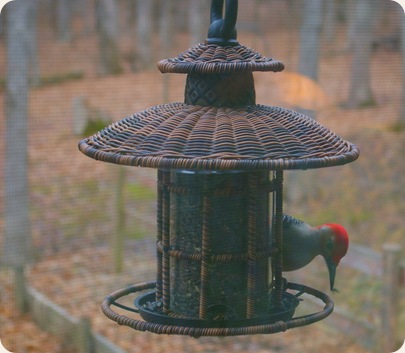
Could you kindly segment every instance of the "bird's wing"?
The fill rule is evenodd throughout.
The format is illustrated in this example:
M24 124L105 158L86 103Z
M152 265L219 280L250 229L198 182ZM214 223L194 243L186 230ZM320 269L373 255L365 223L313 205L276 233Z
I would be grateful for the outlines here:
M283 218L283 271L292 271L300 268L308 264L315 257L317 245L316 244L317 238L309 235L312 229L308 224L289 215L284 215Z
M293 217L289 215L285 214L283 216L283 227L287 227L293 225L301 225L306 223Z

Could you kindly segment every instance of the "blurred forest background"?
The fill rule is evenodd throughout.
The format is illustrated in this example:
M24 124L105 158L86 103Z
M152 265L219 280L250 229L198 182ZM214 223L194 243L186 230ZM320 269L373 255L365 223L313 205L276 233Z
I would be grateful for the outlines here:
M337 274L337 286L341 292L332 295L338 307L366 327L363 342L340 330L333 313L328 327L322 323L276 335L223 338L162 337L146 333L138 333L110 322L99 310L100 303L107 294L130 284L154 280L155 262L156 170L129 168L97 162L82 155L77 148L78 141L112 122L154 105L183 100L185 75L161 75L156 68L156 61L174 56L205 39L209 23L210 0L17 0L3 7L0 19L0 217L0 338L7 349L13 352L95 352L95 347L81 348L69 336L55 333L55 323L47 319L38 325L34 324L29 296L35 290L74 318L84 318L93 331L108 338L116 347L114 352L315 352L375 352L381 320L381 266L360 271L349 266L357 257L350 249ZM400 5L390 0L240 0L237 26L239 43L285 63L286 71L279 73L255 73L257 103L282 106L305 113L347 140L359 146L361 153L359 160L349 165L318 170L286 172L285 211L314 225L329 222L341 223L347 228L352 243L378 259L385 242L405 246L405 17ZM286 277L328 291L326 269L322 259L317 259L310 266ZM397 294L401 299L395 312L398 342L405 337L404 287Z

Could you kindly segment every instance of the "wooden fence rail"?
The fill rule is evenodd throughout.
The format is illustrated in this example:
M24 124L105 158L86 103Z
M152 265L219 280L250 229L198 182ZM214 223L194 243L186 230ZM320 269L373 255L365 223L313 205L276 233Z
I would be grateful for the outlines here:
M402 331L402 337L399 337L398 326L400 293L405 289L405 260L401 257L402 248L399 244L383 244L381 255L371 249L361 245L353 244L350 246L350 250L342 262L341 266L346 266L357 270L363 274L373 277L381 281L382 286L381 295L380 320L380 328L360 320L341 308L336 307L330 320L326 320L333 326L341 332L352 338L369 349L379 353L389 353L397 351L402 344L405 337Z
M389 353L397 351L402 344L403 334L399 338L397 330L398 325L400 292L405 286L405 261L401 258L402 248L396 244L383 244L382 255L364 246L356 245L351 245L350 250L341 265L353 268L364 274L374 277L382 282L381 301L381 322L379 327L363 321L337 306L333 314L326 322L345 335L352 338L360 344L377 353ZM73 345L79 353L126 353L118 347L103 336L93 332L91 328L90 321L86 318L77 319L33 288L29 287L27 291L29 305L34 321L44 330L52 333ZM319 303L311 301L309 296L305 302L308 307L315 306L319 307Z
M30 286L27 291L31 314L35 323L45 331L49 332L60 338L62 342L72 346L76 349L78 353L126 353L123 350L115 345L103 336L93 332L91 328L90 321L86 318L78 318L74 317L62 308L51 301L42 294Z

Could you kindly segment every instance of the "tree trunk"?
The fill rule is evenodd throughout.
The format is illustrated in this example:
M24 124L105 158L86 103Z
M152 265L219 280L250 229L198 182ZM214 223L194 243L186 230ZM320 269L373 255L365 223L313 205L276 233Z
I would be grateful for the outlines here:
M174 33L173 29L174 7L173 0L161 0L160 4L161 10L159 24L159 32L161 53L160 54L161 58L166 58L172 55L173 50L172 49L174 41ZM162 97L163 103L169 102L169 91L170 75L163 75L163 82Z
M353 40L355 36L355 18L354 14L355 0L346 0L345 4L345 8L346 30L346 50L350 51L352 50L354 45Z
M38 58L38 33L37 29L38 11L38 1L29 1L30 7L29 11L30 13L28 17L29 20L27 24L29 28L28 33L31 36L28 42L29 48L28 47L29 56L29 70L30 84L35 87L39 86L41 82L40 73L40 68Z
M82 29L82 33L85 34L91 34L94 30L95 26L94 21L94 2L91 0L80 0L80 14L82 17L83 24Z
M402 16L401 23L401 41L402 63L402 92L401 109L400 113L399 124L403 127L405 127L405 16L401 15Z
M173 50L169 50L172 48L174 41L174 33L173 29L174 15L174 5L173 0L160 0L160 4L161 12L160 11L159 29L160 33L159 33L161 45L161 57L164 58L171 56Z
M209 14L208 12L205 13L206 7L204 1L198 0L189 0L189 17L190 39L190 47L194 46L199 43L203 42L206 38L209 25L209 20L208 22ZM206 14L206 16L202 15Z
M57 14L56 13L57 36L58 41L70 41L72 37L71 18L72 13L71 4L71 0L57 0L56 8Z
M154 61L152 57L152 32L153 28L152 13L152 1L137 0L137 52L139 53L140 65L141 68L150 68L154 65Z
M323 14L323 0L306 0L300 32L300 45L298 70L300 74L306 76L314 81L318 80L319 59L320 49L320 42ZM309 170L304 173L297 171L291 171L286 178L286 198L292 202L298 202L315 193L316 191L316 172ZM299 107L295 110L305 115L314 119L316 118L316 114L314 110L306 109Z
M96 17L99 42L100 64L100 75L114 74L118 74L122 72L118 44L117 8L115 0L97 0L96 5Z
M303 21L301 26L300 37L300 44L299 57L298 72L302 75L306 76L315 81L318 81L318 76L320 45L320 35L322 27L323 10L323 0L306 0L305 4ZM302 113L312 118L315 118L315 111L303 109L297 109Z
M3 13L3 8L1 8L0 11L0 40L3 35L4 33L4 21L3 19L5 15L4 16L5 12L5 10Z
M336 34L336 22L337 18L336 13L336 4L335 0L328 0L325 2L324 21L324 39L331 43L335 40Z
M353 47L353 54L351 70L351 81L347 106L350 108L369 106L374 104L371 88L370 77L370 66L372 47L374 16L374 12L375 0L355 0L354 17L354 28L355 34L352 39Z
M299 62L298 70L300 74L302 74L316 81L318 78L320 35L322 26L323 0L306 0L305 4L303 22L301 26L300 39Z
M32 247L30 229L29 198L29 190L27 173L28 159L27 147L28 133L28 65L30 33L28 26L31 0L21 0L8 3L7 16L7 72L5 105L6 109L5 158L4 178L5 182L4 215L5 224L4 231L4 244L2 260L5 264L13 267L16 272L16 288L16 301L21 311L26 311L24 267L32 258Z

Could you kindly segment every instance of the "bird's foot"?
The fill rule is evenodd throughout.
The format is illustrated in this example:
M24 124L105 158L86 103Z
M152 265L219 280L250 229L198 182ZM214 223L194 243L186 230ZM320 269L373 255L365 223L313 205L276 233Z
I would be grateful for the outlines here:
M288 281L286 278L282 277L281 280L281 284L276 282L277 281L272 281L270 284L269 289L269 293L270 293L276 289L276 288L280 288L282 292L285 292L288 288Z
M281 293L283 293L287 291L288 287L288 282L286 278L282 277L281 282L282 283L277 283L274 281L270 284L269 297L269 310L272 311L272 309L276 308L280 309L280 305L282 309L286 309L284 307L284 302L281 300L280 302L279 293L279 289L281 289ZM277 295L275 294L278 293Z

